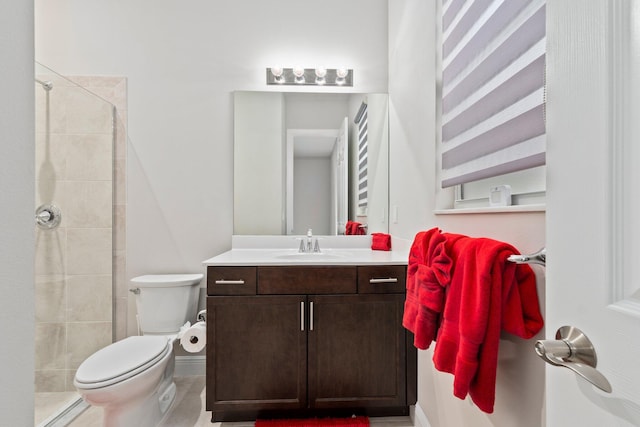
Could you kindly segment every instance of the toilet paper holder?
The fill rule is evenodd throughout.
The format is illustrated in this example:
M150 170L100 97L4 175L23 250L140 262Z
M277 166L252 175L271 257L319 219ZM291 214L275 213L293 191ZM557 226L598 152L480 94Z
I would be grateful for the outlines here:
M206 314L206 309L198 312L197 317L196 316L197 321L202 321L206 323L206 318L207 312Z

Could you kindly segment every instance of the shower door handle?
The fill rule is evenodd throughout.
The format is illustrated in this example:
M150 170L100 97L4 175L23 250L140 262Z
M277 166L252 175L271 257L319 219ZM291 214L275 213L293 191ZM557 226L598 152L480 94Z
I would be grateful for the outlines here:
M563 326L556 332L556 340L538 340L535 345L536 354L549 364L568 368L600 389L611 394L612 388L606 377L596 369L597 361L595 350L591 342L582 331L577 328L569 326Z

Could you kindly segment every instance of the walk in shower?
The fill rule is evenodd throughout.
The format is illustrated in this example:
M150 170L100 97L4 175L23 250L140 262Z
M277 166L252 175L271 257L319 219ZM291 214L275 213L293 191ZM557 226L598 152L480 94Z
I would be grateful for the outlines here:
M59 425L51 421L80 400L73 386L74 372L84 359L116 338L114 331L114 279L119 253L116 243L116 185L115 151L117 120L116 107L105 99L119 92L112 87L120 83L112 78L88 77L64 77L36 62L36 142L35 165L36 176L35 213L35 310L36 316L35 351L35 425ZM100 96L91 90L93 84Z

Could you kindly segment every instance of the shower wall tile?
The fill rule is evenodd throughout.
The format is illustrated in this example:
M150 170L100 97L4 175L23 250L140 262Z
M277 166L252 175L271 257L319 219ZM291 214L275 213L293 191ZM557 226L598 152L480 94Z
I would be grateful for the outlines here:
M66 128L66 97L63 90L52 90L48 92L44 91L36 91L35 110L35 117L38 128L37 131L48 132L54 134L64 133ZM51 79L42 79L45 80L53 80ZM55 88L56 83L53 83Z
M96 133L111 134L113 125L113 106L83 88L73 87L67 90L67 96L66 113L67 125L65 131L71 134L89 134Z
M127 337L127 323L126 323L128 307L128 300L126 296L124 297L119 297L115 298L114 303L114 311L115 315L114 324L114 341L118 341L123 339Z
M112 322L73 322L67 323L68 345L69 350L66 356L66 369L77 369L80 364L89 356L112 342Z
M112 321L112 275L74 275L67 278L67 298L68 312L67 321L71 322L88 321Z
M126 189L126 159L116 159L114 163L114 177L115 181L114 188L115 193L114 198L114 203L117 205L126 205L126 200L127 196Z
M68 246L67 253L67 274L73 275L92 274L106 275L112 273L112 232L111 228L100 229L96 228L83 229L71 228L67 230L67 242Z
M116 134L114 150L114 158L117 160L126 159L127 141L126 125L126 110L117 110L116 123ZM125 116L122 116L123 113Z
M126 255L126 251L122 250L115 250L114 253L114 267L113 271L114 279L114 298L127 297L129 296L129 288L128 283L126 280L126 265L125 261Z
M49 276L35 276L35 317L37 323L50 322L64 322L66 317L66 286L65 275L53 275Z
M60 227L53 230L43 230L36 228L35 235L35 275L58 275L65 274L66 259L67 237L66 229Z
M69 135L67 141L68 146L67 157L67 171L66 178L69 180L100 180L111 181L113 178L113 160L112 156L113 148L113 136L110 134L85 134L81 135Z
M41 323L36 325L35 332L35 369L39 370L52 369L64 369L65 365L66 339L65 323Z
M66 226L72 228L108 228L112 227L113 215L113 205L112 200L113 194L111 181L68 181L66 187L67 194L66 201Z
M60 392L67 391L66 386L66 370L35 370L35 392Z
M36 180L46 182L44 181L61 180L66 178L66 166L67 150L66 135L52 134L49 135L43 132L37 132L35 142L35 158Z
M73 383L77 369L69 369L64 371L65 384L65 388L64 391L68 391L77 392L77 390L74 385Z
M114 207L113 227L114 231L114 258L118 252L123 252L126 248L126 242L125 235L126 231L125 227L126 215L126 205L120 205L116 204Z

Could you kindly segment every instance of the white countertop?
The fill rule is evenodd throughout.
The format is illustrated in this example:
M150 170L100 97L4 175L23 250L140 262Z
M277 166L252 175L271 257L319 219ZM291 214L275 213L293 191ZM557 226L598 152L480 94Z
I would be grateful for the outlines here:
M408 252L409 246L406 241L392 238L392 251L380 251L370 249L371 241L371 236L318 236L322 253L298 253L299 239L304 236L233 236L232 249L202 262L206 266L268 266L279 265L283 266L300 265L406 265L408 260Z

